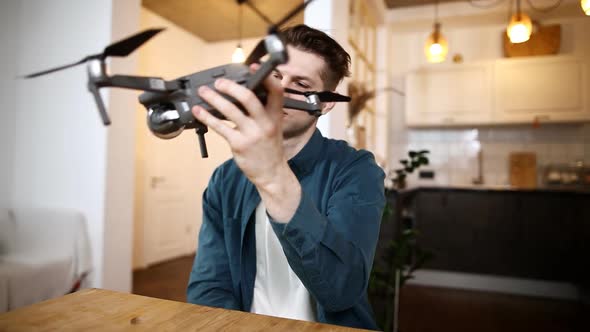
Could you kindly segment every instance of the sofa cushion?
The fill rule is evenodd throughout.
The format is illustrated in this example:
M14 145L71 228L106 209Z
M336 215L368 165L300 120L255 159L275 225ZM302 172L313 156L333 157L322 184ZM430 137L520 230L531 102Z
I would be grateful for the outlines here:
M16 228L16 224L11 210L6 208L0 208L0 256L9 252L15 247Z
M0 229L3 248L8 250L0 255L0 312L14 309L68 293L78 281L91 272L90 244L86 228L86 222L84 216L76 210L56 208L11 208L8 212L0 210L1 226L7 230Z
M8 311L67 294L76 280L71 272L73 265L72 257L57 258L49 260L40 260L33 257L12 257L8 256L0 261L0 297L0 313Z
M16 242L10 256L19 255L37 259L42 261L54 258L73 257L74 265L74 273L78 276L91 270L91 259L90 244L84 216L76 210L59 208L14 208L13 213L16 226Z

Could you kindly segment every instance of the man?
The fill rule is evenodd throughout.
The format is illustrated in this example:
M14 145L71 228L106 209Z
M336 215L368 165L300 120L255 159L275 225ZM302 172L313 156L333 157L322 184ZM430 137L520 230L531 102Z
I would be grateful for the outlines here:
M378 236L381 216L385 202L383 184L384 174L368 151L356 151L344 142L324 138L316 127L317 118L299 110L283 109L283 87L304 91L334 90L343 77L349 75L350 57L338 43L324 33L302 24L281 32L289 53L289 63L280 66L264 83L269 95L264 106L251 91L230 81L220 79L214 84L217 90L235 98L248 110L248 117L210 88L199 88L199 95L226 116L236 127L229 126L198 106L192 110L195 117L225 138L232 149L233 158L216 169L203 196L203 221L199 237L199 244L187 291L188 302L283 317L372 329L376 327L366 292ZM322 114L329 112L335 104L322 104Z

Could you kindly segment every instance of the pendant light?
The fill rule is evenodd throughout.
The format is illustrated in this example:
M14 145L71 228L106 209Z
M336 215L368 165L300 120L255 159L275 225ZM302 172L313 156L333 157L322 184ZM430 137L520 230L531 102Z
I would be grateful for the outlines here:
M242 33L242 5L240 1L239 5L238 22L238 42L237 46L232 55L232 62L235 63L243 63L245 60L245 54L243 50L241 45Z
M424 49L426 57L428 62L434 63L438 63L444 61L448 52L448 44L446 38L440 33L441 25L438 21L438 1L436 1L435 6L435 14L434 31L430 35L425 44Z
M581 6L586 15L590 16L590 0L581 0Z
M516 4L517 8L516 13L512 15L510 22L507 28L507 34L509 38L511 43L521 43L525 42L529 40L532 32L532 22L529 16L521 12L520 1L521 0L517 0Z

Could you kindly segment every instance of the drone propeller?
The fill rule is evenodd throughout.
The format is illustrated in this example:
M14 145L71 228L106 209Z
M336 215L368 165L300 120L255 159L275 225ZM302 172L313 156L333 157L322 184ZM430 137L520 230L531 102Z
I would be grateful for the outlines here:
M346 96L330 91L300 91L288 88L285 88L284 91L291 94L295 94L307 96L313 95L317 96L320 102L348 102L352 99L348 96Z
M129 55L132 52L155 35L164 29L149 29L134 35L130 37L107 46L102 53L88 56L77 62L46 70L27 75L23 77L27 79L36 77L72 67L84 63L89 60L94 59L98 59L103 60L107 57L112 56L120 57Z
M272 24L268 30L269 34L275 34L279 32L278 29L284 24L301 11L304 10L307 5L314 0L304 0L304 2L299 5L288 13L285 17L275 24ZM267 52L264 39L257 44L253 50L248 56L244 63L247 65L258 62L259 59L264 56ZM246 0L237 0L240 5L244 2L248 5L263 19L268 22L270 20L265 16Z
M322 91L320 92L314 92L311 94L316 94L320 100L320 101L325 102L349 102L351 101L351 97L342 95L339 94L331 91Z
M23 78L27 79L36 77L41 76L47 74L65 69L81 64L85 62L90 58L88 57L74 63L46 70L23 76Z
M304 10L307 5L313 1L314 0L303 0L305 1L295 8L284 17L278 22L269 28L269 33L276 33L280 27L300 12Z
M116 56L120 57L127 56L158 33L165 29L161 28L159 29L149 29L139 33L120 41L110 45L106 47L101 55L103 59L109 56Z

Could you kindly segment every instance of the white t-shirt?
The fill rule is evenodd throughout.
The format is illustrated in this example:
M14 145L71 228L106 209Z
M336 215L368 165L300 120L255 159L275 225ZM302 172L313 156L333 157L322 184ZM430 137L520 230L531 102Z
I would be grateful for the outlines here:
M251 313L309 321L316 321L315 305L309 293L296 274L291 270L279 240L273 230L262 201L257 208L255 217L256 257L256 275Z

